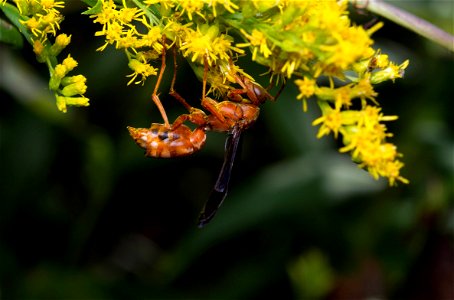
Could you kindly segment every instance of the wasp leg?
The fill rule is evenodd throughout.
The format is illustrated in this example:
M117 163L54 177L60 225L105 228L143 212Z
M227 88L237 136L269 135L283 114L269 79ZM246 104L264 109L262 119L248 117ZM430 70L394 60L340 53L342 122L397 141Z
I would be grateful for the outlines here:
M218 104L220 103L208 97L204 97L206 98L202 99L201 105L213 115L222 123L226 123L226 119L222 113L219 111Z
M178 67L177 60L177 56L176 47L173 47L172 50L173 54L174 66L174 72L173 77L171 83L169 95L170 95L180 102L190 113L192 109L192 108L182 96L177 92L176 91L174 87L175 85Z
M170 126L166 112L159 98L158 93L158 89L160 85L166 66L166 39L164 34L163 36L162 43L163 47L162 56L162 61L160 70L154 90L152 95L152 99L155 104L158 108L163 119L166 128L170 128Z
M205 113L201 110L196 108L192 108L189 114L183 114L177 117L174 122L171 126L172 131L182 125L185 121L188 121L200 127L205 130L206 125L207 123L206 119L207 117Z

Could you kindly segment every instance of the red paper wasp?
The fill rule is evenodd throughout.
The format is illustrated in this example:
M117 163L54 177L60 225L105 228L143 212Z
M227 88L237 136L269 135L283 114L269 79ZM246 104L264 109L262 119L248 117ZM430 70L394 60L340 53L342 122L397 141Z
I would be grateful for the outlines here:
M224 162L214 188L199 217L198 226L202 227L212 219L225 198L227 194L228 186L235 157L242 132L250 126L257 120L260 110L259 105L268 100L274 100L267 90L245 76L237 74L231 74L241 89L232 88L227 92L226 100L219 102L205 96L208 68L208 64L205 58L202 97L201 105L209 114L200 109L190 106L174 89L176 70L172 81L170 94L186 107L189 113L181 115L171 125L167 122L167 117L157 94L157 87L155 87L152 98L157 105L163 116L164 124L153 123L150 128L138 128L128 127L130 134L138 145L146 150L145 156L166 158L184 156L189 155L201 149L205 143L207 131L227 132L228 136L226 141ZM160 82L165 66L165 56L163 53L161 70L158 78L157 86ZM188 121L198 126L193 131L183 123ZM175 69L177 68L175 56Z

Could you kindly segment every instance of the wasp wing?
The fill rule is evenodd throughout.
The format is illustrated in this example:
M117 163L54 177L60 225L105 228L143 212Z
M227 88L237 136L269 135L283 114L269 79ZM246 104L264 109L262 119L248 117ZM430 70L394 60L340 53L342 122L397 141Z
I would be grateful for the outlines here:
M228 192L228 188L233 166L239 143L242 131L241 126L235 126L229 134L226 140L225 147L225 155L223 164L219 175L215 185L211 193L200 214L198 222L198 227L202 227L210 222L223 202Z

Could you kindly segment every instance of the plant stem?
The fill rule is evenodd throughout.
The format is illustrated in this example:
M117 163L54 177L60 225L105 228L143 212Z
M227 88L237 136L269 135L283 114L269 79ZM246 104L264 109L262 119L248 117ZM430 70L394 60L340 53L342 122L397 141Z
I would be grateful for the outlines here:
M350 0L351 2L359 7L366 9L376 14L386 18L400 25L417 33L422 36L435 42L454 52L454 36L437 27L431 23L416 16L410 13L385 2L382 0Z

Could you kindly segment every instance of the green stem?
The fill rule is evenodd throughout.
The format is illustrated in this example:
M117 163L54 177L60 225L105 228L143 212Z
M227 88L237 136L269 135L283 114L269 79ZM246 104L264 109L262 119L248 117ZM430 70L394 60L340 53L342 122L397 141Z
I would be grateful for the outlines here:
M416 16L410 13L385 2L382 0L350 0L353 4L366 9L376 14L386 18L431 40L454 52L454 36L437 27L431 23Z

